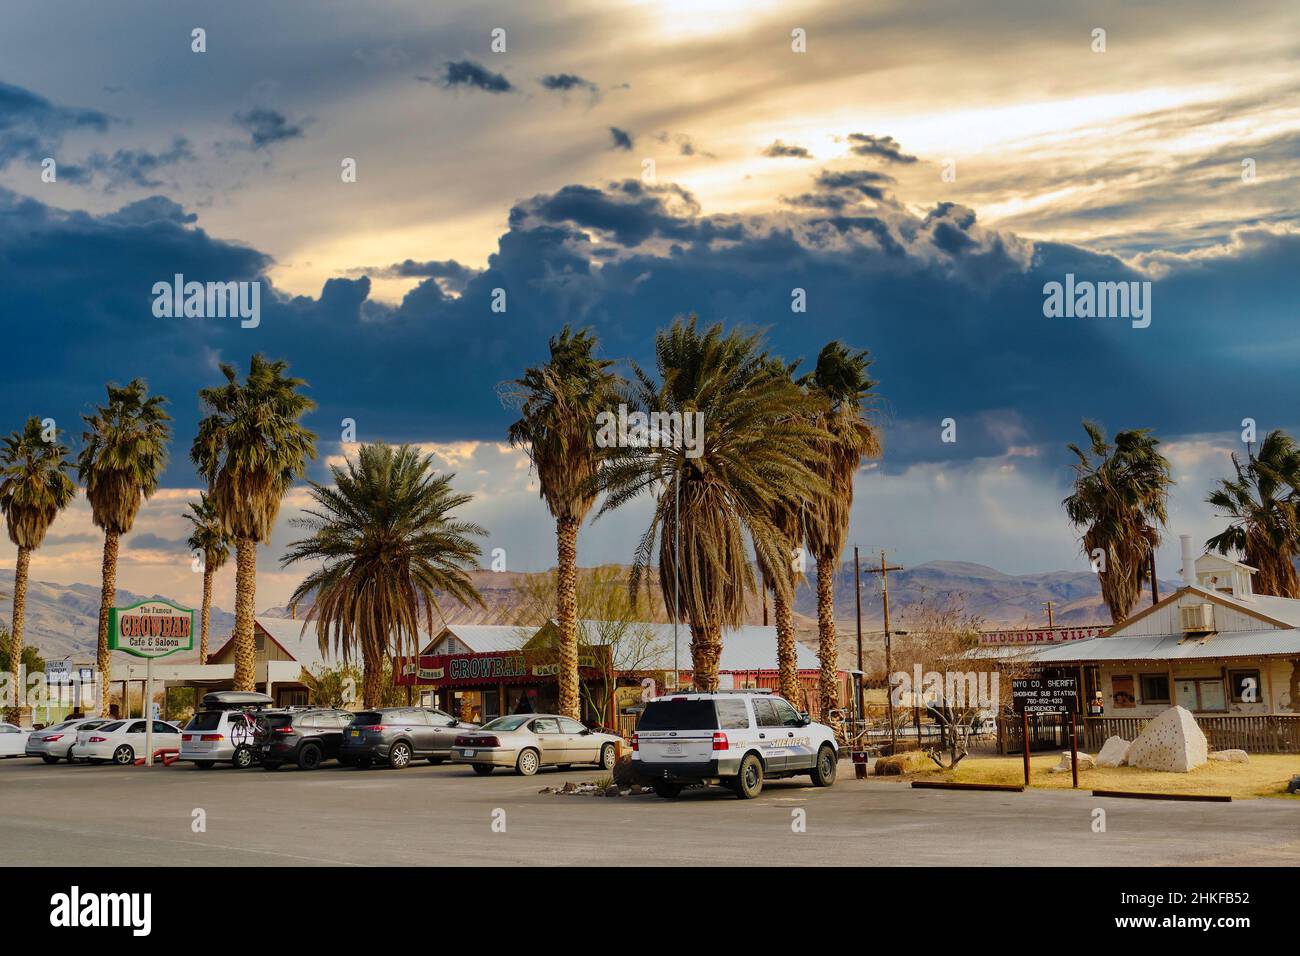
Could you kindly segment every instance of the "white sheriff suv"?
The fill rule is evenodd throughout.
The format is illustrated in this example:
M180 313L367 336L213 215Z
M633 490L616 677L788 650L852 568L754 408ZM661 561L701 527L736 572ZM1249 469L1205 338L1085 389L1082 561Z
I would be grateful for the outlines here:
M835 780L839 751L831 728L812 721L783 698L760 690L672 694L648 702L632 737L632 760L641 778L650 781L659 797L675 798L687 783L720 783L743 799L755 798L762 790L764 780L808 774L816 786L830 786Z

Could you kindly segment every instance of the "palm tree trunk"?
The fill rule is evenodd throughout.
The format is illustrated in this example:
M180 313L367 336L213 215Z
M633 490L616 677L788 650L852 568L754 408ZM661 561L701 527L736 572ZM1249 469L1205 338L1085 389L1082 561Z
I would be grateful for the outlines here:
M251 537L238 537L236 541L236 588L234 642L235 672L233 689L243 691L253 691L255 687L255 623L254 619L256 576L256 540Z
M101 714L108 714L112 659L108 644L109 615L115 601L115 581L120 539L119 532L107 529L105 533L101 573L101 600L98 622L97 653L97 669L101 686Z
M822 559L817 561L817 590L820 674L819 720L835 730L837 739L840 735L838 719L833 717L831 712L838 707L838 659L837 640L834 617L834 561Z
M201 629L200 664L208 663L210 617L214 572L210 565L205 563L203 586L203 597L201 613Z
M362 639L363 674L362 689L363 707L370 708L379 706L383 698L383 678L384 674L382 649L375 641Z
M25 612L25 601L31 554L30 549L20 547L17 552L15 571L10 640L11 684L14 690L13 706L7 709L6 718L9 722L18 723L25 699L25 691L20 682L20 672L23 644L23 632Z
M782 697L799 707L801 703L796 650L796 641L791 607L783 598L779 592L774 592L773 603L773 612L777 636L777 647L779 678L779 691Z
M700 623L692 622L690 626L692 637L691 649L694 689L703 692L716 692L719 684L719 666L722 647L721 622L713 620L709 620Z
M558 709L560 714L576 719L580 716L579 699L576 548L580 520L570 516L557 517L557 574L559 646Z

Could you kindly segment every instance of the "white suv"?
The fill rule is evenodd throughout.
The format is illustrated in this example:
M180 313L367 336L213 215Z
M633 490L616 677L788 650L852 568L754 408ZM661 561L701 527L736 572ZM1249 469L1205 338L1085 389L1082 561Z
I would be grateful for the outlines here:
M641 777L650 780L660 797L676 797L687 783L722 783L742 798L753 798L761 792L764 780L808 774L816 786L829 786L834 782L839 755L832 728L813 722L781 697L758 691L674 694L648 702L633 736L632 760Z

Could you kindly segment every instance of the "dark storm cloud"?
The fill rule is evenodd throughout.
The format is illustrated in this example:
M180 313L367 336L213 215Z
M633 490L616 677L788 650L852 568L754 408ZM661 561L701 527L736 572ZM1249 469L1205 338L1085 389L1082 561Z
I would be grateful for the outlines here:
M74 175L87 180L103 176L108 192L120 187L156 188L164 184L158 176L164 169L184 162L193 161L195 157L188 141L181 137L176 137L170 149L157 153L146 150L132 149L119 149L111 155L96 153L73 169Z
M847 138L851 145L849 150L856 155L880 158L892 163L909 164L917 162L916 156L903 153L900 144L891 136L878 137L870 134L850 133Z
M254 149L262 149L279 142L302 137L304 133L303 128L300 124L290 122L286 116L274 109L258 107L243 113L236 113L233 120L250 135L250 146Z
M493 72L471 60L466 59L458 61L449 61L445 66L439 83L446 88L468 87L496 94L514 91L513 86L503 74ZM429 77L419 77L422 81L433 82Z
M809 159L813 158L809 150L801 146L785 144L779 138L762 150L761 155L771 158L798 158Z
M612 143L611 148L628 151L632 150L634 143L633 139L630 133L617 127L611 126L609 129Z
M841 190L855 192L872 199L881 200L886 194L886 184L893 183L893 178L885 174L869 170L831 171L823 170L816 178L815 185L822 190Z
M266 278L270 257L235 241L213 239L176 203L156 196L102 216L63 211L0 189L0 320L11 333L6 376L0 380L0 420L15 423L32 413L72 422L108 380L140 375L172 401L178 448L187 447L199 415L195 390L218 381L217 360L245 366L254 350L288 360L320 406L307 422L324 436L348 416L385 440L500 439L510 419L493 387L543 358L547 339L565 322L594 328L604 354L651 364L654 332L680 313L765 330L773 353L808 363L830 338L871 350L887 414L887 471L921 460L952 460L1004 453L1009 443L1050 449L1041 460L1056 468L1085 415L1117 428L1149 424L1167 438L1224 428L1222 409L1185 402L1186 368L1210 367L1233 386L1233 403L1262 421L1291 422L1296 401L1293 370L1300 351L1286 306L1300 297L1300 234L1257 228L1217 254L1163 255L1146 276L1115 258L1063 243L1029 243L981 226L973 209L944 202L919 215L889 202L865 215L804 214L790 208L773 215L708 216L687 190L629 180L600 186L571 185L518 202L484 271L468 276L458 297L440 286L451 266L435 257L389 267L424 279L396 305L373 301L368 277L330 279L317 296L284 296ZM179 272L196 281L262 281L262 323L254 330L224 319L157 319L151 314L150 286ZM1069 273L1081 280L1152 280L1152 325L1137 331L1124 320L1044 318L1042 286ZM173 454L168 484L193 484L193 472L184 454ZM960 442L941 444L939 421L957 418ZM791 289L806 289L808 312L791 313ZM498 288L506 295L506 314L491 309ZM1225 323L1224 296L1231 295L1231 324Z
M587 91L594 98L598 96L600 91L598 84L573 73L558 73L556 74L548 74L539 78L538 82L546 90L563 93L578 90Z
M108 115L95 110L61 107L22 87L0 82L0 169L16 160L38 163L46 157L58 158L56 154L65 134L83 129L102 134L112 122Z
M479 272L454 260L441 260L419 261L407 259L401 262L377 269L361 269L351 270L355 274L364 274L373 275L383 278L434 278L442 280L451 289L463 288L466 282Z

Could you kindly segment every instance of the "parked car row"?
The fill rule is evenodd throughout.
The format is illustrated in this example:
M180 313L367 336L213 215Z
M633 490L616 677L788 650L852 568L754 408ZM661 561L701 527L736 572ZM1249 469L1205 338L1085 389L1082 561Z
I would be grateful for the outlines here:
M183 729L163 720L153 721L153 748L179 752L179 759L206 771L221 761L242 769L258 764L270 772L290 763L302 770L315 770L328 761L361 769L382 765L401 770L417 759L468 765L482 776L501 768L529 777L547 766L591 765L612 771L622 739L558 714L524 714L499 717L479 727L434 708L404 707L348 711L330 708L274 708L266 695L219 693L205 696L204 706ZM830 786L835 780L840 751L831 728L812 721L780 696L752 691L676 694L648 702L632 740L632 768L662 797L673 798L690 784L722 784L743 799L759 795L765 780L805 775L817 786ZM146 751L146 720L82 718L29 734L23 752L52 764L62 759L130 764ZM0 749L8 733L0 729Z
M56 764L61 760L100 763L112 762L121 765L130 765L139 757L145 756L148 738L146 721L141 718L114 719L96 718L79 718L61 722L28 735L23 751L26 756L39 756L46 764ZM155 750L176 749L180 746L182 731L177 725L156 719L153 723L153 746Z

